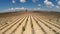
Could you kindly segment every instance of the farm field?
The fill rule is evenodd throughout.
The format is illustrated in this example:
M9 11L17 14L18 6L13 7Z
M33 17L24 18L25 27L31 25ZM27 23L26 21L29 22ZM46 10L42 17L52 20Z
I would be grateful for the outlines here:
M56 12L36 12L32 11L34 12L20 12L12 13L8 13L0 14L0 34L60 34L60 13Z

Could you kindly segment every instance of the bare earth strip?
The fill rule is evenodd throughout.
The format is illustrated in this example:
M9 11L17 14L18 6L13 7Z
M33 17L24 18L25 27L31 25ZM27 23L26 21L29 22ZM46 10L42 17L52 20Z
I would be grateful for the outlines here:
M4 14L0 14L0 34L60 34L60 14L59 16L60 13L55 12L57 13L53 12L15 12L17 13L12 13Z

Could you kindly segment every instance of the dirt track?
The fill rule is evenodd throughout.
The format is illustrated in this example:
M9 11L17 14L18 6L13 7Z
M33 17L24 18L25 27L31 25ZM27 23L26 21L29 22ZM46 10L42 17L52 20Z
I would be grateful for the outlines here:
M24 12L26 13L23 12L21 13L17 13L5 14L1 14L0 17L0 34L60 34L60 13L56 13L48 12Z

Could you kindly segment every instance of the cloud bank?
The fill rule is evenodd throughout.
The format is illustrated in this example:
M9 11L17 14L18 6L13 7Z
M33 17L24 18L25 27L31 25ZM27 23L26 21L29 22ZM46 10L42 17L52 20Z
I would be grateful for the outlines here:
M25 0L20 0L21 3L25 3L27 1Z
M55 5L53 3L47 0L45 0L44 3L45 5L49 7L53 7Z
M15 3L15 0L12 0L12 3Z

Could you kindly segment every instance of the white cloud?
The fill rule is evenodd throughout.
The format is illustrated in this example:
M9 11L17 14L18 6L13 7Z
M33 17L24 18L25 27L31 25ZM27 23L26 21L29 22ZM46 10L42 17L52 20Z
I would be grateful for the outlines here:
M37 8L39 10L42 8Z
M12 3L15 3L15 0L12 0Z
M1 14L2 13L5 12L10 12L21 11L25 11L27 9L23 7L19 8L18 7L14 8L12 8L14 7L2 10Z
M56 8L59 8L59 6L56 6Z
M37 0L33 0L31 1L35 3L36 1Z
M15 7L17 8L10 8L6 10L20 10L27 9L23 7L19 8Z
M60 5L60 1L57 1L58 5Z
M60 12L60 6L56 6L51 10L55 11Z
M58 0L56 0L56 1L57 1Z
M47 0L45 0L44 3L45 5L49 7L53 7L55 5L53 3Z
M14 8L10 8L7 10L14 10Z
M34 8L34 10L40 10L42 8Z
M26 9L23 7L19 8L22 9Z
M41 6L41 4L38 4L38 6Z
M60 9L60 6L56 6L56 8Z
M25 0L20 0L21 3L25 3L27 1Z

